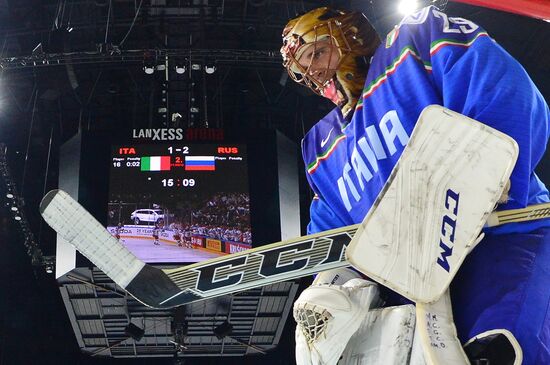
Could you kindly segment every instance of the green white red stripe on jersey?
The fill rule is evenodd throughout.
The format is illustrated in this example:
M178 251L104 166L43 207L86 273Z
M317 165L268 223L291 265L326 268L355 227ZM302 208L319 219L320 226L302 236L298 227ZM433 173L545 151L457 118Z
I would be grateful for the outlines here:
M468 47L472 45L477 39L483 36L488 36L487 32L479 32L474 38L468 41L459 41L451 39L443 39L437 40L432 42L430 46L430 56L432 56L442 49L443 47L448 46L455 46Z
M346 138L345 134L341 134L336 138L325 152L320 155L318 155L315 161L308 165L307 170L309 174L312 174L317 169L320 164L321 161L327 159L334 151L339 143Z

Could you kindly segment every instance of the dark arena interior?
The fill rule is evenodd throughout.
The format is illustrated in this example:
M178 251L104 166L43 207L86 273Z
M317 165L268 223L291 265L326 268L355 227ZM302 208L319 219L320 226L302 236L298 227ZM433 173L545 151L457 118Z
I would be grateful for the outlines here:
M144 261L159 265L195 262L306 234L310 203L314 195L308 184L300 150L301 140L311 127L334 107L330 101L293 82L281 62L281 33L288 20L320 6L363 11L383 40L403 16L398 10L399 0L302 1L286 0L0 0L0 243L0 365L23 364L295 364L293 302L312 281L310 276L194 303L173 309L151 309L133 299L79 253L72 270L55 277L60 261L55 233L40 216L39 203L48 191L59 188L76 190L80 202L105 226ZM487 7L484 1L419 0L417 6L437 5L451 16L466 18L484 27L492 38L521 63L548 103L550 99L550 6L544 1L531 0L499 1L499 8ZM536 170L542 181L550 184L550 158L546 155Z

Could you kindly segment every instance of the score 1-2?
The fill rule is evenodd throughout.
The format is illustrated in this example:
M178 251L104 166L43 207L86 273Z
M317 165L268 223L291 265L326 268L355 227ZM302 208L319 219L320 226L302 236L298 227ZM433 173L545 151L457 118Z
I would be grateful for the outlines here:
M174 148L171 146L169 146L168 149L169 153L172 154L175 152L180 152L183 154L188 154L189 152L189 148L188 146L184 146L180 148Z

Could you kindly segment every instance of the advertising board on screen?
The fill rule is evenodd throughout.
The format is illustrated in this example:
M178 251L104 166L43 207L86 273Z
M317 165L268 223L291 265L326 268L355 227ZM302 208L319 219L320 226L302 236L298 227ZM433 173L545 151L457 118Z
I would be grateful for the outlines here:
M227 145L195 143L159 143L155 144L112 145L109 188L108 230L137 257L148 263L191 263L251 248L252 238L251 234L247 153L245 144Z

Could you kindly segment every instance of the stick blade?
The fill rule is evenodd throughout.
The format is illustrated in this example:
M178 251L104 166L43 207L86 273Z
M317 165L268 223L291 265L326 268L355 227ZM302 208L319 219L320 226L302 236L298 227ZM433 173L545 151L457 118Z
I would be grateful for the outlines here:
M40 204L40 212L45 221L62 237L66 240L121 287L125 288L146 264L137 258L106 230L104 226L99 222L65 191L61 190L53 190L47 193Z

